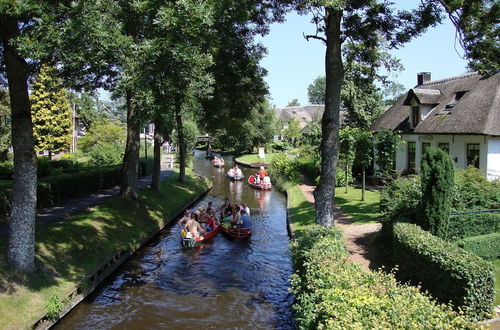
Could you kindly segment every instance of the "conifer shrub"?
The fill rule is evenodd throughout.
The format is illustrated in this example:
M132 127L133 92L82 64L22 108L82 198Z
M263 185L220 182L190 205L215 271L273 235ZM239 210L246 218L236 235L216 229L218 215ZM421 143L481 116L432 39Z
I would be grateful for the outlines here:
M295 271L292 277L292 290L296 296L296 302L293 307L298 329L374 329L420 328L424 329L445 328L458 328L467 329L475 327L464 316L452 311L449 306L436 304L431 298L420 292L418 288L398 284L393 275L381 272L364 272L359 265L351 263L348 259L348 253L344 245L341 231L334 227L329 228L317 226L312 226L304 231L291 245L293 263Z
M413 224L405 223L396 223L393 228L393 235L392 242L394 263L398 266L397 277L402 282L408 282L414 285L420 285L439 301L443 303L451 302L456 309L461 308L474 322L487 318L491 313L495 295L494 286L494 276L492 264L471 253L467 252L453 243L439 238Z
M456 244L460 247L484 259L489 260L494 260L500 258L500 233L494 233L483 235L470 237L457 241Z
M451 207L452 196L454 185L454 167L451 158L442 150L438 148L429 148L422 158L421 171L420 175L422 192L421 205L418 219L418 223L422 229L426 230L439 237L446 238L449 218Z

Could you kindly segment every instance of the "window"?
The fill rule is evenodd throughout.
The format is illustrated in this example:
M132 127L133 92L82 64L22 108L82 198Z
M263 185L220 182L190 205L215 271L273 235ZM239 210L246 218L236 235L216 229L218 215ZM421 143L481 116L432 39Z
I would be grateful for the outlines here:
M416 127L420 120L420 110L419 106L413 106L412 109L412 123L413 127Z
M426 150L430 147L430 143L428 142L423 142L422 145L422 151L421 149L422 156L425 154Z
M439 142L438 147L441 149L448 154L449 154L449 143L440 143Z
M414 142L407 142L408 147L407 151L408 155L408 170L414 170L415 168L416 162L415 164L416 148L416 143Z
M470 165L479 168L480 147L480 145L478 144L467 144L467 165L469 166Z

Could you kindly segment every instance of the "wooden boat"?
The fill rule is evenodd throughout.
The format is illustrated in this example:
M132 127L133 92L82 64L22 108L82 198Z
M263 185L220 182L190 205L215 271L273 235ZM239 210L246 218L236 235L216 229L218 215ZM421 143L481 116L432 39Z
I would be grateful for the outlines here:
M228 173L227 171L227 176L229 180L236 181L241 180L245 177L244 176L241 172L241 175L235 175L231 172L233 171L229 171Z
M251 235L252 232L251 228L247 228L231 227L226 228L222 225L221 224L220 229L223 233L235 238L246 238Z
M255 178L254 176L250 176L247 181L250 187L257 189L264 190L270 190L272 189L272 185L269 181L269 183L262 182L264 181L262 179L259 184L255 182Z
M210 239L215 236L222 226L221 225L217 223L215 227L212 231L205 235L194 238L186 238L186 231L184 230L181 231L182 241L182 245L185 247L194 247L196 244L201 243Z
M224 162L222 159L222 161L219 159L213 159L212 161L212 165L215 167L219 167L219 168L224 166Z

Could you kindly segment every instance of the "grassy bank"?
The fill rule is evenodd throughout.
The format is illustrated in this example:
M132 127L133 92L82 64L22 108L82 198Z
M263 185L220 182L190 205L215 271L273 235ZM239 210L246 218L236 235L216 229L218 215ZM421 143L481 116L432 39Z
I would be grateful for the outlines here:
M345 193L345 187L337 187L335 190L335 204L341 207L344 213L345 213L352 217L354 223L361 224L375 222L379 222L380 210L380 193L371 191L365 190L365 201L361 201L362 190L358 188L349 187L347 193Z
M235 159L237 162L245 164L249 166L253 163L257 163L264 162L270 164L278 153L273 153L269 154L266 154L264 159L260 158L258 154L249 154L238 157Z
M295 237L300 237L303 232L309 227L315 223L315 210L311 203L307 200L302 192L299 187L296 185L288 189L287 188L287 192L288 204L290 213L291 227L293 233Z
M177 182L178 175L176 173L161 183L161 191L157 193L147 189L141 190L138 201L131 201L116 197L110 199L89 211L77 215L71 220L36 229L36 252L37 270L34 274L28 275L17 272L7 266L4 253L0 257L0 328L27 328L39 317L46 313L49 308L57 308L58 303L71 292L78 287L85 284L88 275L99 265L117 252L125 248L136 245L163 227L165 222L171 219L182 206L206 190L207 183L193 176L188 176L185 185ZM7 241L3 238L0 242L0 249L6 250Z

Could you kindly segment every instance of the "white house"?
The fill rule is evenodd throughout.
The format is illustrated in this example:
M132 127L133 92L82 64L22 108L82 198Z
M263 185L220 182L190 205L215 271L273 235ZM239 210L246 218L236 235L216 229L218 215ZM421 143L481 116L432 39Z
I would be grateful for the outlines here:
M418 73L418 84L377 120L372 126L372 130L377 131L389 129L401 132L402 143L396 155L396 170L419 171L422 155L427 147L438 147L448 152L457 168L464 168L470 165L476 166L485 172L489 180L500 179L500 72L487 76L482 76L474 72L455 77L431 81L429 72Z

